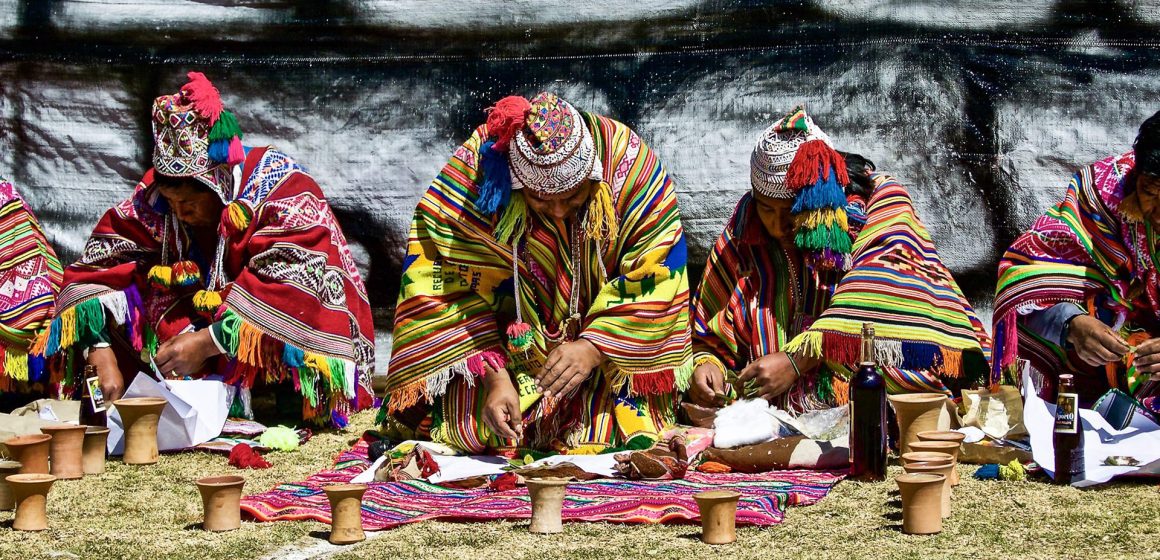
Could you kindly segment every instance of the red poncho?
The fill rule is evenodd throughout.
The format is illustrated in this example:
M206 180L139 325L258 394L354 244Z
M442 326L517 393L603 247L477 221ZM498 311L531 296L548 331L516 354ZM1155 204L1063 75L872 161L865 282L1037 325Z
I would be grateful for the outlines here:
M304 416L342 425L349 410L366 408L372 403L369 378L373 369L373 325L365 289L344 236L318 185L292 158L270 148L254 148L235 172L235 194L222 213L219 248L193 247L153 186L154 170L147 172L131 197L106 212L94 230L80 259L66 269L59 315L36 348L49 356L73 347L81 348L107 336L106 327L124 327L122 333L135 349L153 353L159 343L173 337L199 318L191 302L204 286L202 281L183 286L177 281L179 262L189 262L195 251L212 263L201 275L225 286L215 292L224 301L212 314L215 333L227 352L219 367L226 383L248 389L260 377L269 382L291 379L304 398ZM157 265L173 270L174 286L162 287L151 281Z

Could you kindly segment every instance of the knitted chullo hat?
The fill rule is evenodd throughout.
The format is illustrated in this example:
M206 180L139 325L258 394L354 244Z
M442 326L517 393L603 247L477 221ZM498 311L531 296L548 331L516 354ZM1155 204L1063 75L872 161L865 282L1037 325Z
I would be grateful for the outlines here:
M604 169L596 150L594 139L582 114L568 102L551 93L541 92L530 101L517 95L503 98L490 110L487 122L487 138L480 148L483 176L476 205L483 214L499 216L495 230L497 240L513 244L513 257L523 232L527 209L522 195L512 191L526 190L541 195L556 195L572 191L588 180L595 182L582 226L588 238L602 243L617 236L618 226L610 185L604 180ZM520 317L508 328L509 351L523 351L531 346L530 327Z
M191 177L206 185L228 206L223 215L223 226L240 227L227 218L239 214L236 204L231 204L234 194L232 167L243 162L245 156L241 141L242 133L234 115L225 109L218 91L201 72L188 72L189 81L175 94L161 96L155 99L152 110L152 125L155 144L152 160L155 172L169 177ZM169 265L165 254L161 264L150 269L147 276L155 286L161 289L199 285L201 281L201 271L193 261L183 259L184 255L178 255L176 261ZM209 315L221 305L220 293L201 289L194 297L195 307Z
M813 121L800 105L761 134L751 156L751 185L757 193L771 198L794 199L792 210L795 220L795 245L804 252L807 262L820 269L844 269L848 267L851 242L847 217L845 189L849 182L844 159L833 147L829 138Z
M232 175L230 167L243 161L244 154L240 139L243 135L233 114L225 110L217 90L201 72L189 72L189 80L177 94L159 96L155 99L152 112L152 124L154 140L153 164L157 173L173 177L194 177L209 187L227 204L233 199Z

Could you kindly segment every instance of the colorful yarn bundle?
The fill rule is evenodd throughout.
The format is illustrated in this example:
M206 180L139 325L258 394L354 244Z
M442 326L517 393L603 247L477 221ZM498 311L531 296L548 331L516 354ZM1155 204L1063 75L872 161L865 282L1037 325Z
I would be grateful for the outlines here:
M785 183L787 188L796 193L792 211L795 217L795 244L817 268L827 270L844 270L848 268L852 242L845 208L847 204L845 188L849 183L845 163L841 155L822 139L814 139L801 144L787 172Z
M195 262L187 260L183 260L172 263L172 272L171 277L173 286L186 287L197 285L201 280L201 272L199 267Z
M156 265L151 267L147 274L147 278L151 285L160 289L166 289L172 286L173 280L173 270L171 266L161 265Z
M253 220L253 208L243 199L238 199L227 205L223 210L221 218L221 233L228 237L243 232L248 229Z
M489 137L480 148L482 166L484 175L476 205L484 214L493 215L500 209L506 207L512 196L512 183L507 154L511 141L523 126L531 106L528 100L519 96L511 96L501 99L488 113L487 126Z
M208 150L209 157L215 162L236 165L242 162L245 156L241 141L243 134L235 116L229 111L225 109L218 91L203 73L190 71L187 75L190 81L181 88L182 94L200 115L208 120L211 126L209 137L210 144Z
M532 327L527 323L518 320L513 322L506 328L506 333L508 340L507 349L513 354L526 352L531 348L533 341Z
M188 287L198 285L201 281L201 272L197 264L192 261L185 260L176 262L171 265L156 265L150 268L147 274L148 281L154 286L160 289L167 289L175 287Z
M220 291L206 290L199 290L194 294L193 301L193 305L196 311L208 317L213 317L223 304L223 299Z
M585 223L585 233L591 239L598 241L604 241L616 238L618 231L618 225L611 186L606 181L600 181L593 189Z

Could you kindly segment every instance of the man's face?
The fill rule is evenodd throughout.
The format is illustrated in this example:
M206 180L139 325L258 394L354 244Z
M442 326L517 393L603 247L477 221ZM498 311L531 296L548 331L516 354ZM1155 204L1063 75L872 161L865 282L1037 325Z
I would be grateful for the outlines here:
M783 240L791 239L794 233L794 223L791 211L794 200L790 198L777 198L769 197L753 190L753 197L756 203L758 215L767 232L776 239Z
M592 190L592 180L585 180L577 188L567 192L553 195L538 194L529 189L523 189L526 203L536 213L546 217L558 220L563 220L576 214L582 205L587 202Z
M1154 227L1160 227L1160 177L1141 174L1137 180L1137 188L1138 198L1142 212L1144 218L1148 220Z
M185 178L178 180L169 180L159 188L159 192L165 199L179 221L191 227L216 227L219 223L222 210L224 206L219 197L194 179Z

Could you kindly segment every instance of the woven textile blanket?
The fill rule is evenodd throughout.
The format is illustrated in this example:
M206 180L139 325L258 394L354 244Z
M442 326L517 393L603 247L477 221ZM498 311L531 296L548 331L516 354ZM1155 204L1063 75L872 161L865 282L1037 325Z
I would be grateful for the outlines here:
M766 526L780 523L788 506L812 505L822 499L844 475L813 471L781 471L758 474L709 474L690 471L684 480L658 481L598 480L568 484L562 515L567 521L598 521L628 523L677 523L698 521L698 511L693 495L704 490L736 490L742 494L738 507L737 523L741 525ZM494 492L485 488L466 490L446 488L419 480L395 483L371 483L363 499L362 521L365 530L382 530L425 520L470 521L529 519L532 512L526 488ZM320 472L299 483L284 483L267 492L242 498L241 509L257 521L312 520L330 523L330 509L323 487L330 484L346 483L369 465L365 442L360 442L353 449L340 455L333 469Z

